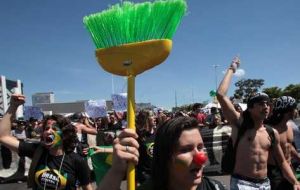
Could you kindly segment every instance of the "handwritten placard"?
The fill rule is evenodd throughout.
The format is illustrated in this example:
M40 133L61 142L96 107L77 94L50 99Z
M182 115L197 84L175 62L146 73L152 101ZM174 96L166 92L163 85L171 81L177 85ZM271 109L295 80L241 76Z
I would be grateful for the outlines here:
M122 112L127 110L127 93L121 93L119 94L112 94L111 99L112 97L113 107L115 111L120 111Z
M43 113L40 107L30 106L24 106L24 118L25 120L29 120L31 117L38 120L42 120L43 118Z
M86 102L85 103L85 111L88 115L89 117L94 118L103 117L107 115L106 106L106 101L104 100L90 100Z

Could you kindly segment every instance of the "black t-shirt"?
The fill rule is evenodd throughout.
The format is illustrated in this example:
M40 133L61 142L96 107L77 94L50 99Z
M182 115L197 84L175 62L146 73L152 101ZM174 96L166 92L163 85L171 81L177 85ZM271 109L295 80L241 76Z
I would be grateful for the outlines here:
M225 188L222 183L216 180L209 178L205 176L202 179L202 180L201 184L199 184L196 190L225 190ZM151 180L151 179L147 181L139 187L138 186L137 190L153 190L153 184Z
M54 156L50 155L47 151L44 151L39 161L35 170L35 182L37 189L62 189L66 190L75 189L77 184L80 183L80 185L87 185L90 181L89 176L90 172L86 161L81 157L77 154L72 152L67 154L58 156ZM21 142L19 148L19 156L26 156L32 158L35 152L40 145L36 143Z
M218 181L204 176L202 179L202 182L199 186L198 184L197 190L225 190L225 188L222 183Z
M150 177L151 173L153 156L153 152L155 136L155 133L152 134L150 133L145 134L145 135L143 140L139 140L140 147L139 148L139 152L140 156L139 158L139 162L137 166L137 180L141 183L142 183Z

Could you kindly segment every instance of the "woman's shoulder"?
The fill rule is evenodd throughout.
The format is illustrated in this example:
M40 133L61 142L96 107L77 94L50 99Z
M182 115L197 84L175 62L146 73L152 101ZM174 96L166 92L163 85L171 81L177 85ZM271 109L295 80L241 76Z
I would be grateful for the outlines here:
M77 170L79 171L87 168L88 167L87 162L84 157L81 156L76 153L72 152L68 153L67 152L65 160L70 164Z
M153 185L152 180L148 179L150 180L147 180L141 185L136 189L138 190L152 190L153 188L152 189Z
M84 160L84 158L77 153L73 152L70 152L66 153L66 156L69 156L67 157L73 160L78 161Z
M202 182L197 189L202 190L224 190L226 189L223 184L220 181L204 176L203 175ZM202 188L199 188L200 187Z

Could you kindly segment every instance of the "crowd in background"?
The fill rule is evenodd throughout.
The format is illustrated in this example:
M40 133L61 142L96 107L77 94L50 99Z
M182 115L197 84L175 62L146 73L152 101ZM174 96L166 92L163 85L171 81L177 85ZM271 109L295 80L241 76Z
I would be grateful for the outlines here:
M202 129L213 129L219 126L229 125L227 121L224 117L221 108L213 107L208 110L200 103L196 103L192 106L192 110L183 110L174 112L170 112L165 110L141 110L136 113L136 129L139 136L138 138L140 155L139 163L137 166L137 174L136 174L138 183L142 183L149 178L151 172L152 156L153 147L156 131L159 126L170 119L182 116L193 117L198 121L198 127ZM119 112L113 111L108 113L106 117L101 117L93 119L88 117L86 113L73 113L66 116L72 123L77 133L77 148L74 150L81 156L85 157L84 148L91 146L112 146L114 140L123 129L127 127L127 116L126 112ZM44 121L31 118L27 121L23 120L24 119L13 120L11 133L20 141L39 141L42 134ZM12 154L10 150L4 146L1 146L2 165L4 169L9 169L12 159ZM25 158L20 156L18 172L19 177L21 172L23 176L25 171L24 166ZM91 135L95 135L95 143L89 144L88 138ZM6 179L2 179L2 183L14 181L14 175ZM236 111L241 112L243 111L239 104L234 104ZM212 159L211 164L214 164L214 159L211 153L208 152L209 159ZM295 112L295 119L299 116L299 112ZM295 131L299 133L299 128ZM209 144L214 142L205 142ZM91 176L94 178L92 172ZM297 147L298 151L300 147Z

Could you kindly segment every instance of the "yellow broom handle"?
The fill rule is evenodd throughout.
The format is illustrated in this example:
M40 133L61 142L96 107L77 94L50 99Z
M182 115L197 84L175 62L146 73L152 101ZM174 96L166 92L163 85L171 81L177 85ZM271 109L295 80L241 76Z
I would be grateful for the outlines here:
M129 76L128 77L128 87L127 92L128 96L127 101L127 121L129 128L136 130L135 129L135 76L131 75ZM135 167L133 163L129 163L127 171L127 189L130 190L135 190Z

